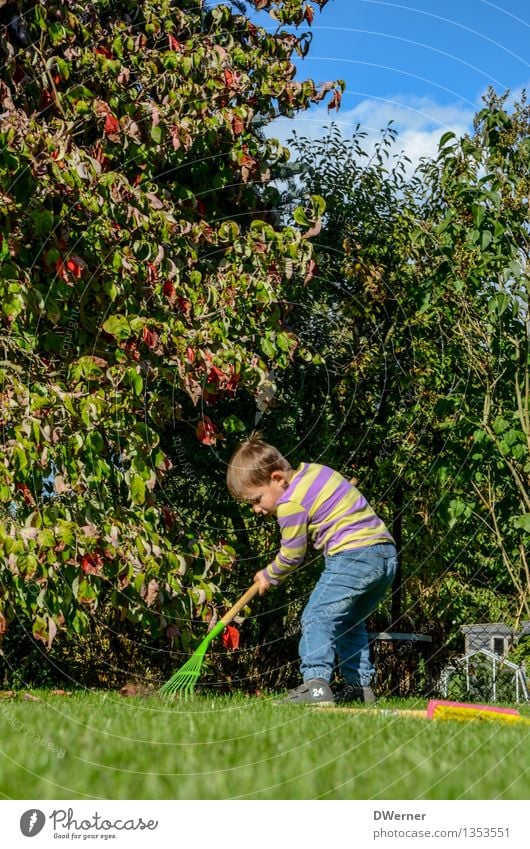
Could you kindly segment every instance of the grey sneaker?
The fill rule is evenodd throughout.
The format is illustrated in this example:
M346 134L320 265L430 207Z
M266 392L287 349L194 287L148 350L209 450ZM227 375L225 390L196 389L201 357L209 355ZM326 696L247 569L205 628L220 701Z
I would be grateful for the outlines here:
M376 700L375 694L370 686L355 686L351 684L346 684L337 694L335 698L335 703L338 705L346 705L353 702L360 702L366 704L375 704Z
M328 706L334 704L334 698L333 693L328 683L323 679L316 678L308 680L298 687L288 692L286 696L274 704L302 704L320 706Z

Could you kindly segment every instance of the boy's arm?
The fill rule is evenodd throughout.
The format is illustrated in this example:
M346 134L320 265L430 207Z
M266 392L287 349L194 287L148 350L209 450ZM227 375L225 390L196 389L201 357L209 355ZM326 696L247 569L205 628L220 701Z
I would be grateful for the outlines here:
M278 505L277 519L281 530L281 547L273 562L262 571L263 580L271 584L276 584L282 581L302 563L307 549L307 532L308 516L307 512L300 504L289 501Z

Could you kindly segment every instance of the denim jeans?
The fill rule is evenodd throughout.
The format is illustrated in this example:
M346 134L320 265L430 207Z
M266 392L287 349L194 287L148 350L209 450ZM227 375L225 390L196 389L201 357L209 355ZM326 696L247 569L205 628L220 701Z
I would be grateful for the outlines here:
M397 553L394 544L378 544L341 552L325 558L325 567L315 587L303 612L301 620L302 634L299 646L302 679L320 678L331 681L337 655L339 669L346 682L355 686L368 686L375 672L370 659L369 644L365 620L383 598L392 582L397 568Z

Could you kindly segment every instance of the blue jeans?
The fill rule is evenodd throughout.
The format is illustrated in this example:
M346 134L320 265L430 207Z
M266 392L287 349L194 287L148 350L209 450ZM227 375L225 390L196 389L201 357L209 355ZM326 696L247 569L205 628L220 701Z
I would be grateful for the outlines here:
M383 598L392 583L397 567L397 553L394 544L378 544L341 552L325 558L325 567L315 587L303 612L301 620L302 634L299 646L302 679L320 678L330 681L335 667L335 657L337 654L339 670L346 682L355 686L369 686L375 670L370 659L369 644L365 620Z

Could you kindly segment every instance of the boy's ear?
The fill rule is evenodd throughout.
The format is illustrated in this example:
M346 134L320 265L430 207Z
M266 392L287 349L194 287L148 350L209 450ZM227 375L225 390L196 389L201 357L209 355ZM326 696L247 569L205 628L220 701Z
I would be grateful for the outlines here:
M276 470L271 473L271 481L276 481L274 482L282 484L288 481L285 473L281 470Z

